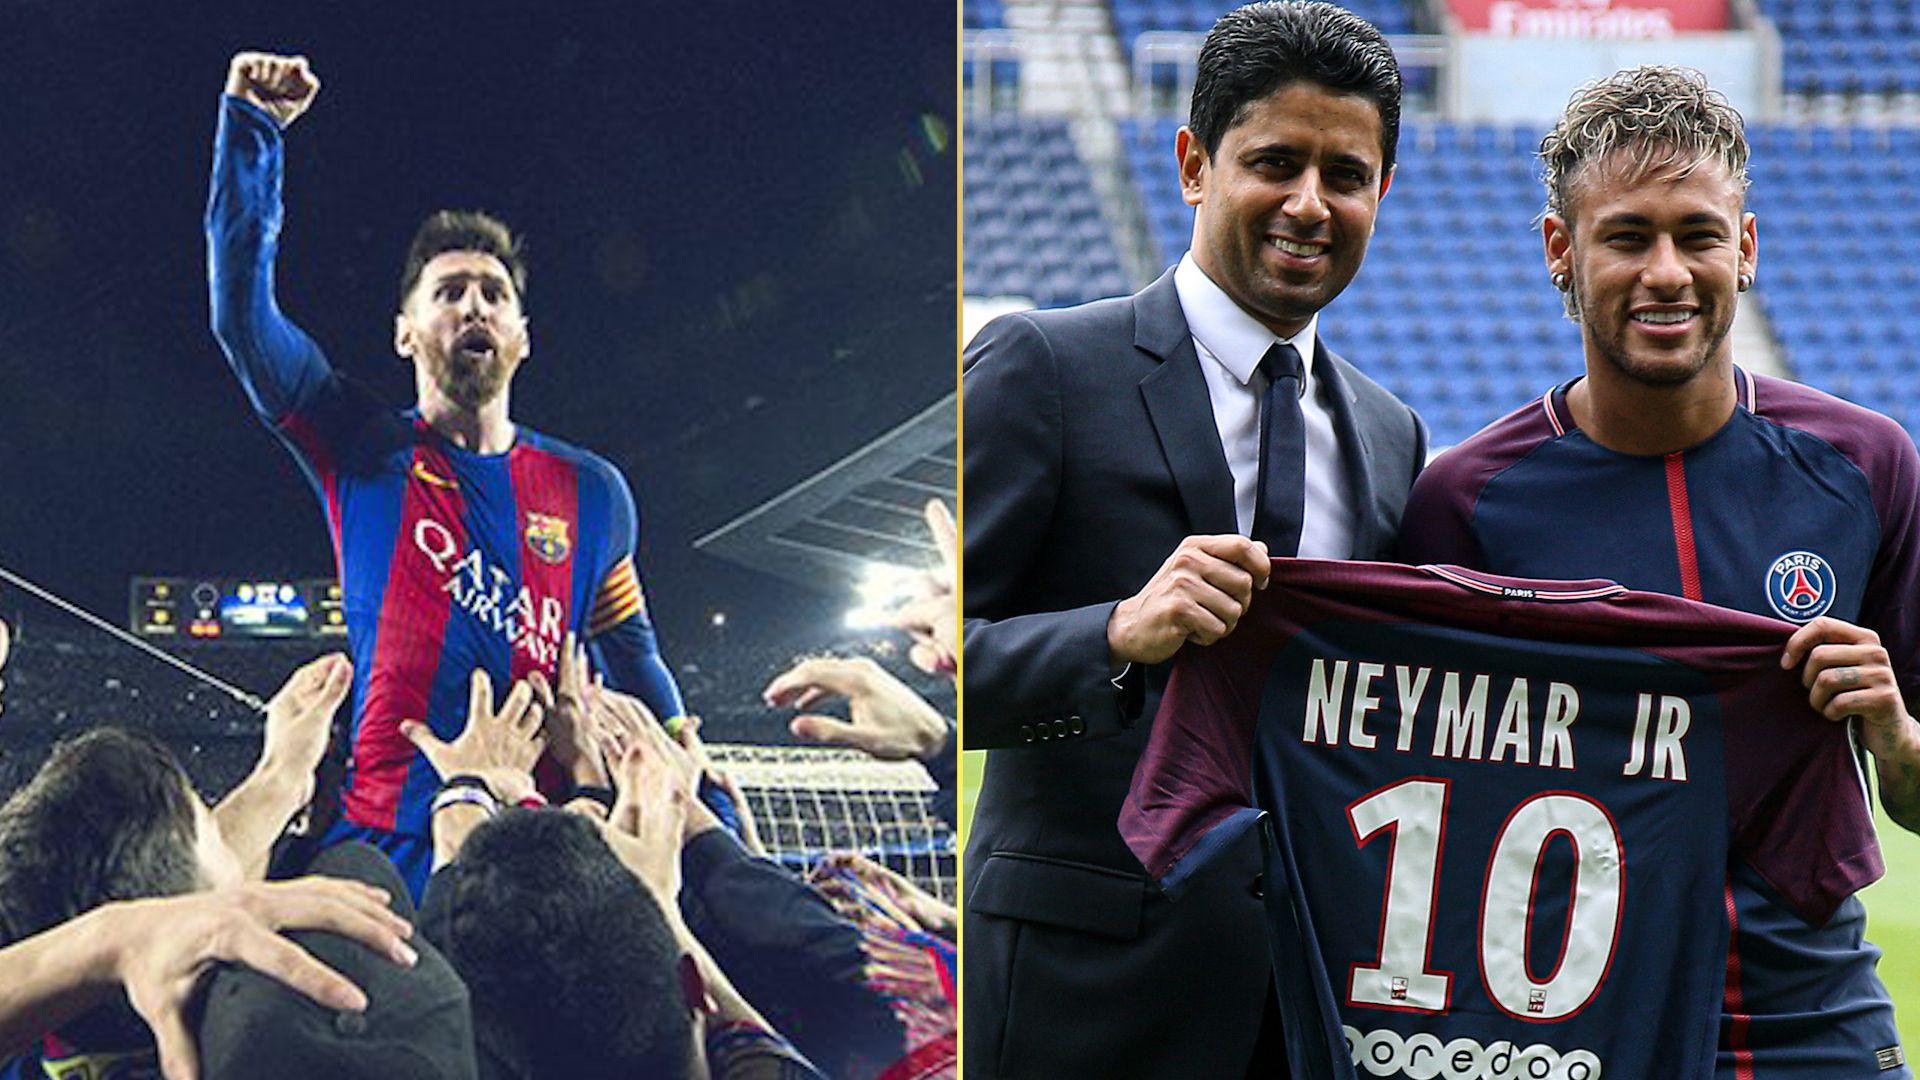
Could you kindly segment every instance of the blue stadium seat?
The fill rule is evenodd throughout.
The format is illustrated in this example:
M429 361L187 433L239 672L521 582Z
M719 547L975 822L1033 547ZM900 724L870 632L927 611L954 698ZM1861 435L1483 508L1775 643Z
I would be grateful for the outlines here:
M1004 13L1000 0L963 0L963 19L965 27L988 28L1004 26Z
M1112 0L1112 15L1116 36L1123 51L1130 55L1140 33L1149 30L1205 32L1233 5L1215 0ZM1404 35L1418 32L1414 0L1344 0L1342 6L1372 23L1386 35Z
M966 286L969 295L1025 295L1043 306L1061 306L1128 292L1130 287L1099 203L1063 120L994 113L967 123L965 242Z
M1783 36L1784 85L1791 92L1822 94L1876 94L1914 91L1920 84L1914 61L1920 58L1920 20L1910 0L1871 0L1865 3L1825 3L1814 0L1761 0L1761 9Z

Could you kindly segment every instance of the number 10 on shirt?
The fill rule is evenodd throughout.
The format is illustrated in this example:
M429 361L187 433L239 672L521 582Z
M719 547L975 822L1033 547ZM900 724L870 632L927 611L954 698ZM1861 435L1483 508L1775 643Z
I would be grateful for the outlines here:
M1605 979L1615 951L1625 892L1624 857L1617 827L1607 810L1585 794L1552 790L1532 796L1515 807L1497 833L1484 874L1476 949L1484 988L1497 1008L1518 1019L1548 1023L1575 1015L1590 1002ZM1430 970L1439 878L1444 852L1450 781L1416 776L1377 790L1348 805L1347 816L1355 842L1362 849L1385 833L1390 847L1377 960L1352 966L1346 998L1351 1005L1419 1012L1447 1012L1451 1006L1452 972ZM1556 837L1572 845L1575 866L1561 943L1551 969L1536 979L1529 964L1541 865Z

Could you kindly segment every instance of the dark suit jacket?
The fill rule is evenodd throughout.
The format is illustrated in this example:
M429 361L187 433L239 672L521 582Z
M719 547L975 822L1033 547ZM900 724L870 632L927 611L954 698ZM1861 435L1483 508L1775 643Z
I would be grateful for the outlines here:
M1151 725L1132 716L1153 716L1169 665L1129 673L1127 693L1112 683L1104 628L1114 604L1142 587L1186 535L1237 532L1231 479L1195 348L1169 272L1134 297L1002 317L983 329L967 349L965 380L965 745L992 749L966 852L965 1044L968 1077L1240 1077L1252 1055L1269 981L1258 836L1251 832L1173 903L1148 882L1117 832L1118 810ZM1313 367L1352 478L1356 558L1385 558L1410 486L1424 459L1425 429L1411 409L1320 344Z

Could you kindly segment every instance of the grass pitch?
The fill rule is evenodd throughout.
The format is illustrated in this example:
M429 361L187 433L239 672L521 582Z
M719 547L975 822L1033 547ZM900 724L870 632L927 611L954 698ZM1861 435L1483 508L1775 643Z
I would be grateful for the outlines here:
M1867 937L1885 952L1878 971L1895 1001L1898 1026L1911 1061L1920 1050L1920 837L1899 828L1882 814L1878 818L1879 839L1887 868L1886 877L1861 894L1868 911Z

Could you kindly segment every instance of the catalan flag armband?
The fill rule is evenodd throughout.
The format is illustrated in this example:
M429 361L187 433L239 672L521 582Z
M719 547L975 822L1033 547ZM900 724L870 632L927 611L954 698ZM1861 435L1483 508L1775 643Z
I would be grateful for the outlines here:
M609 572L598 590L589 621L588 636L596 636L638 614L644 617L646 608L644 595L631 556L623 556Z

